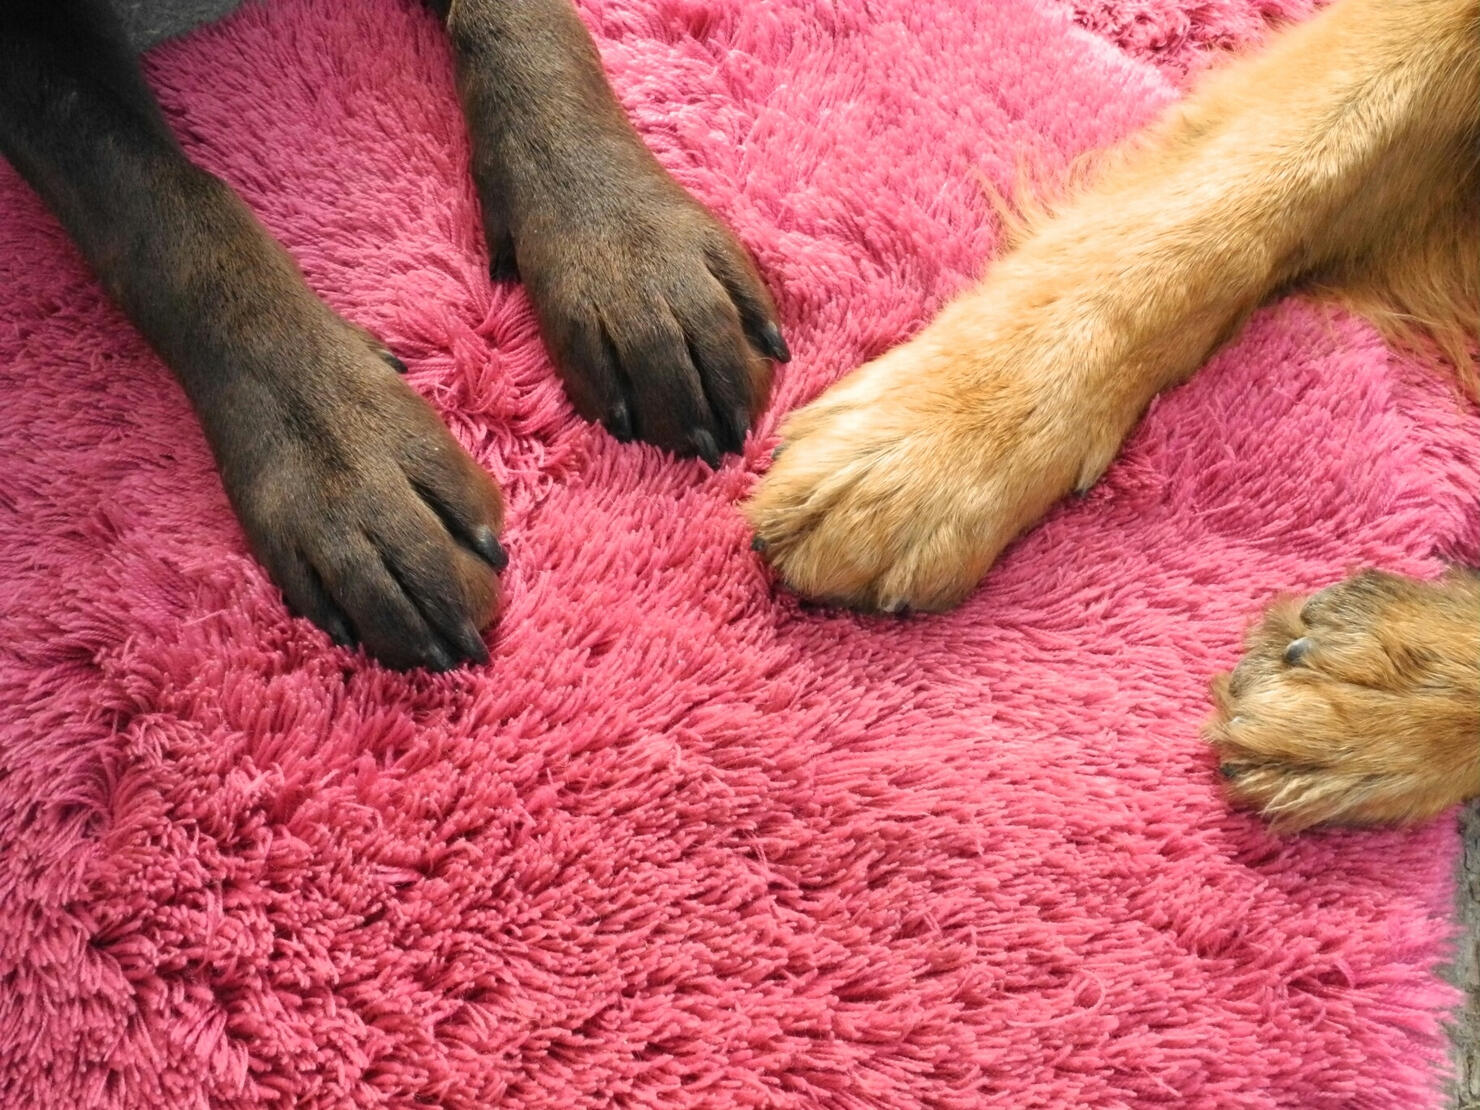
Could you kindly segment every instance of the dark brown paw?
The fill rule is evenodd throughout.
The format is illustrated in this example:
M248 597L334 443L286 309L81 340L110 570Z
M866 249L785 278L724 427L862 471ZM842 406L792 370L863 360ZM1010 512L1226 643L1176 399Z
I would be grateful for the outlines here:
M779 329L775 307L744 248L701 206L692 200L653 163L650 168L599 176L592 195L522 215L517 243L518 269L535 304L542 334L575 406L586 418L602 422L618 440L640 439L718 466L722 452L738 451L769 396L770 360L785 361L791 357Z
M497 613L497 573L508 561L498 538L503 508L496 484L460 447L428 404L390 369L380 344L366 341L358 329L328 325L329 338L316 337L298 347L292 382L263 392L250 387L212 420L223 478L253 548L295 612L309 618L342 644L361 643L371 655L390 667L447 670L465 662L485 662L489 655L480 633Z
M1276 602L1247 639L1245 656L1231 674L1214 679L1215 713L1207 728L1232 800L1261 811L1279 826L1293 829L1320 823L1402 822L1423 819L1480 791L1480 588L1475 577L1456 573L1431 584L1371 570L1313 595L1303 604L1290 598Z

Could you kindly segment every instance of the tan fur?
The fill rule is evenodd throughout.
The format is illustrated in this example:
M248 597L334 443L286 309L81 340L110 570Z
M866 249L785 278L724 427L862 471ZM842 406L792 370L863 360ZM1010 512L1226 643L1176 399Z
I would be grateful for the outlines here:
M868 608L943 609L967 594L1005 545L1067 491L1094 483L1155 393L1185 379L1266 298L1300 280L1390 308L1389 321L1410 321L1461 355L1477 315L1474 258L1480 89L1480 0L1344 0L1255 55L1220 71L1100 171L1098 183L1037 224L977 287L951 304L917 337L848 377L785 422L783 453L744 510L774 567L800 593Z
M1339 0L1317 17L1282 34L1268 49L1217 71L1148 131L1100 162L1091 182L1054 211L1025 218L1010 252L916 337L851 375L785 421L778 459L744 509L761 549L787 583L805 595L863 608L936 610L961 601L1008 543L1067 492L1094 484L1155 394L1187 378L1262 302L1297 284L1365 310L1394 338L1446 354L1472 398L1480 395L1474 364L1480 291L1480 0ZM1288 774L1268 766L1239 793L1273 807L1292 825L1323 817L1398 817L1430 812L1462 779L1366 795L1328 785L1288 789ZM1394 688L1380 688L1403 760L1422 760L1449 741L1416 739L1429 701L1396 702ZM1376 741L1343 739L1341 712L1318 719L1301 709L1305 767L1310 749L1340 754L1346 742L1376 750ZM1277 729L1259 737L1244 728L1237 743L1278 760ZM1277 682L1290 713L1311 688L1288 675ZM1439 759L1432 774L1448 778L1456 761ZM1357 704L1344 693L1328 706ZM1442 651L1469 642L1449 636Z
M1260 808L1279 826L1294 829L1321 822L1417 821L1480 792L1480 578L1456 572L1434 584L1376 572L1367 572L1300 602L1287 599L1276 603L1247 639L1247 654L1233 673L1214 681L1215 714L1207 729L1234 800Z

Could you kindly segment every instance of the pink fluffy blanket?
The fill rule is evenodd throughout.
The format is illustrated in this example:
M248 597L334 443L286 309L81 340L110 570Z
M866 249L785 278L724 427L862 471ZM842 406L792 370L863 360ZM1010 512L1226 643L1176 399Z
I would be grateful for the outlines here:
M157 52L149 74L192 155L236 185L335 307L380 333L510 497L508 603L490 666L439 677L389 674L289 617L244 548L182 394L92 280L54 222L8 168L0 180L0 1105L7 1107L677 1106L876 1107L1415 1107L1435 1100L1450 991L1431 975L1446 949L1455 842L1452 825L1273 839L1257 820L1227 811L1199 733L1208 674L1233 662L1242 625L1273 589L1316 587L1365 562L1423 574L1479 548L1480 419L1358 324L1293 302L1266 311L1191 384L1160 400L1102 486L1021 541L959 613L903 622L808 609L771 587L734 508L767 458L778 416L916 328L991 257L998 234L982 179L1009 187L1023 158L1053 170L1145 120L1210 55L1309 5L1258 0L591 0L583 6L621 95L662 160L750 243L777 291L794 351L761 434L719 472L613 440L574 417L549 369L521 290L489 286L446 47L433 20L408 0L281 0Z

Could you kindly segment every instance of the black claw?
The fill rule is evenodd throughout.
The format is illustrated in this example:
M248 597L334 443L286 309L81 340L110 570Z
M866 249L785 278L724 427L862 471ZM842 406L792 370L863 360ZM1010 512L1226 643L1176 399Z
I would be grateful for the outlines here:
M402 360L392 353L388 351L383 354L385 360L398 375L405 375L408 371L408 367Z
M507 552L487 525L482 525L475 530L473 538L474 550L495 570L501 572L507 567L509 560Z
M730 415L730 427L732 434L732 449L737 452L742 449L749 428L750 418L748 408L742 405L734 408Z
M774 448L771 454L771 458L773 462L779 460L786 448L786 444L782 444Z
M1232 781L1236 780L1241 772L1241 768L1234 764L1228 763L1221 763L1218 768L1219 775L1226 781Z
M775 322L767 322L762 329L761 335L763 351L767 356L780 363L786 363L790 361L792 356L788 346Z
M625 402L618 401L606 418L605 425L610 433L620 442L626 443L631 442L634 437L630 414Z
M518 281L519 275L516 256L512 239L506 236L492 251L489 269L491 279L495 282Z
M458 630L457 639L457 646L466 661L476 664L485 664L490 660L486 645L481 637L471 625L466 625Z
M763 538L758 534L752 537L750 545L751 550L763 554L767 549L767 545Z
M1288 666L1299 666L1314 646L1314 642L1308 637L1302 637L1293 641L1288 645L1283 654L1283 662Z
M325 629L334 643L338 646L347 648L353 646L355 642L354 636L347 624L340 616L334 615L326 618Z
M713 469L717 470L721 463L721 455L713 436L706 429L697 429L692 436L692 442L699 457Z

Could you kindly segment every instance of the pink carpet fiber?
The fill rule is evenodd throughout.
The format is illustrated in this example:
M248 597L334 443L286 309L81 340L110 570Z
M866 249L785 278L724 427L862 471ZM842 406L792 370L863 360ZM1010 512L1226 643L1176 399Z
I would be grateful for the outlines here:
M1199 732L1208 673L1233 663L1244 623L1274 589L1322 586L1363 562L1424 574L1479 549L1480 421L1436 379L1388 353L1366 326L1294 301L1267 310L1194 382L1159 401L1103 484L1019 543L960 612L926 619L869 619L806 607L773 589L734 508L766 462L779 415L914 330L991 258L998 236L982 177L1006 188L1024 158L1050 170L1121 136L1171 97L1208 57L1312 6L1251 0L591 0L583 6L619 92L664 163L738 229L775 285L794 352L761 433L719 472L613 440L573 416L543 354L523 292L489 285L446 46L433 19L408 0L281 0L156 52L148 72L191 154L237 187L336 307L382 334L510 497L508 603L488 667L440 677L390 674L289 617L243 545L180 390L102 294L50 216L6 167L0 176L0 1107L1141 1107L1420 1107L1437 1101L1451 992L1431 974L1446 953L1455 845L1452 820L1405 832L1333 832L1282 840L1225 806Z

